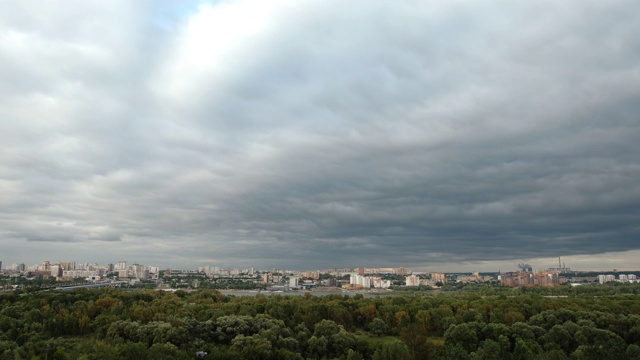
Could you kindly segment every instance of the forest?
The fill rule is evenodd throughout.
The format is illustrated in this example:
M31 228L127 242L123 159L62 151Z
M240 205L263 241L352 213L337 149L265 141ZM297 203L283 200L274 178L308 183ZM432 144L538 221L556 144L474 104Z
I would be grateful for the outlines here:
M366 299L363 295L285 296L280 295L226 296L212 289L195 291L121 290L115 289L25 292L17 291L0 294L0 359L195 359L198 352L207 352L206 359L404 359L617 359L640 359L640 306L639 285L620 286L590 285L567 290L515 289L466 290L427 294L418 291L400 296L380 296Z

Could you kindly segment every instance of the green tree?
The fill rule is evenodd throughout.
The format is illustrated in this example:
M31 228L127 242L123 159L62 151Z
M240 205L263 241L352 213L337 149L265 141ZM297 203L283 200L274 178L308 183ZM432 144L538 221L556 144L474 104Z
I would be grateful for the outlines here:
M160 360L174 360L191 359L191 357L185 353L179 350L178 347L170 343L164 344L155 344L151 346L148 352L149 359Z
M92 353L88 354L88 360L106 360L115 359L119 356L116 348L102 341L98 341L93 344Z
M53 354L52 359L55 360L66 360L70 359L69 355L67 354L63 348L58 346Z
M496 341L489 339L482 342L480 348L476 352L476 359L497 360L507 360L511 359L510 346L510 342L506 335L500 335Z
M447 330L449 326L455 324L456 320L453 312L450 306L445 305L441 305L440 307L434 308L429 309L430 318L433 331L438 334L443 334Z
M473 322L484 322L484 319L482 314L476 310L474 309L470 309L465 312L464 313L462 317L462 321L466 323Z
M444 350L445 354L445 358L451 360L465 360L470 358L470 356L469 352L465 350L463 346L459 344L451 344L446 346Z
M351 348L348 352L346 360L364 360L363 356L358 352L352 349Z
M616 334L610 331L588 327L583 327L576 333L575 338L580 345L572 355L572 358L577 357L581 359L617 360L625 357L627 347L623 339Z
M393 341L389 342L385 342L378 347L375 351L372 358L374 360L406 360L410 359L410 354L408 349L406 345L400 341Z
M236 352L242 355L242 359L253 360L265 360L270 358L273 351L272 344L265 338L259 335L247 336L240 334L233 339L231 343L231 349Z
M476 350L478 343L478 339L477 335L468 325L463 323L458 325L453 325L446 331L444 335L444 339L446 344L460 345L468 352L472 352Z
M429 329L430 329L432 325L431 322L431 316L428 310L420 310L415 314L416 323L420 326L424 328L425 333L429 333Z
M540 346L535 342L531 340L525 340L521 338L517 338L512 358L514 360L533 360L538 359L541 352Z
M320 359L324 357L328 354L329 350L328 346L329 342L327 338L323 336L319 338L314 335L308 341L308 345L307 350L308 356Z
M558 347L567 355L571 354L576 348L577 344L573 337L566 329L566 328L560 325L555 325L542 337L541 341L544 345L550 349L554 348L556 346Z
M138 342L137 343L131 342L127 342L120 345L118 348L119 359L128 360L144 360L148 359L148 349L146 345L142 343Z
M356 345L356 340L354 335L343 330L338 333L331 335L329 343L330 348L331 352L330 353L332 356L339 357L343 355L348 354L348 351L354 349Z
M628 346L626 350L626 355L628 359L640 359L640 346L633 344L632 344Z
M506 312L502 318L502 322L508 325L511 325L520 322L524 322L525 320L525 316L520 312L516 310L511 310L507 312Z
M395 313L395 318L398 329L399 330L407 326L411 323L411 319L409 315L406 311L402 310Z
M369 325L369 328L370 332L377 336L383 336L388 330L387 324L383 320L379 318L375 318Z
M317 337L321 337L323 336L328 338L329 337L340 332L340 328L334 321L325 319L321 321L315 325L315 330L313 335Z
M430 354L429 353L429 349L427 345L428 335L423 326L416 323L414 323L401 330L400 335L401 340L407 345L413 359L415 360L428 359Z

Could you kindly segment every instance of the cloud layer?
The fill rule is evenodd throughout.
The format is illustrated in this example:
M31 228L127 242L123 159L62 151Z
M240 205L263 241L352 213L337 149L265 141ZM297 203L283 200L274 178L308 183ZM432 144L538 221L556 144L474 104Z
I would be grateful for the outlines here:
M229 1L186 5L134 2L35 4L15 1L0 13L0 104L4 114L0 120L0 242L4 261L78 260L112 262L121 259L171 266L206 264L265 267L406 266L419 267L573 255L590 255L639 249L640 220L640 62L640 11L634 2L571 1L528 4L501 2L406 2L270 1Z

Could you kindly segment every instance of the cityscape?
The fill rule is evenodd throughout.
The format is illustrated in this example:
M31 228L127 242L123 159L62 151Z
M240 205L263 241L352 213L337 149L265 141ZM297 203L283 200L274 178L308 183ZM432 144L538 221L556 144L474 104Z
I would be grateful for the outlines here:
M542 270L536 270L527 264L518 264L517 269L512 271L457 273L431 272L414 272L406 267L390 268L367 268L359 267L301 271L281 269L259 270L252 268L227 268L212 266L200 266L195 269L174 269L121 261L104 265L93 263L77 263L71 260L54 262L44 261L40 264L29 265L13 263L0 268L0 290L9 291L25 287L17 280L44 280L49 285L73 283L72 288L112 284L169 290L185 289L193 290L212 287L225 290L262 290L274 292L305 290L374 290L387 290L403 288L422 287L426 289L439 289L445 285L460 284L489 284L510 287L553 287L563 285L577 286L594 283L638 283L640 272L620 272L616 269L605 273L599 273L595 271L573 271L558 259L558 267L552 267Z
M640 2L632 0L495 1L187 0L32 1L2 0L0 8L0 360L640 360Z

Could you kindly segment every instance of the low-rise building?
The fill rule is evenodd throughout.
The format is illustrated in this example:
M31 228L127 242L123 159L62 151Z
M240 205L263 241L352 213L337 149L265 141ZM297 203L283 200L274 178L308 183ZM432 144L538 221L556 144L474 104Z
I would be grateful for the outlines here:
M555 271L542 271L536 273L532 272L501 274L501 283L503 286L520 287L551 287L560 285L559 273Z
M443 284L447 283L446 282L446 274L443 273L433 272L431 274L431 281L435 284L439 282Z
M419 286L420 284L420 279L418 276L414 275L409 275L411 276L407 276L405 279L406 286Z
M389 280L384 280L380 277L372 277L371 280L372 284L374 288L380 288L385 289L390 287L391 285L391 281Z

